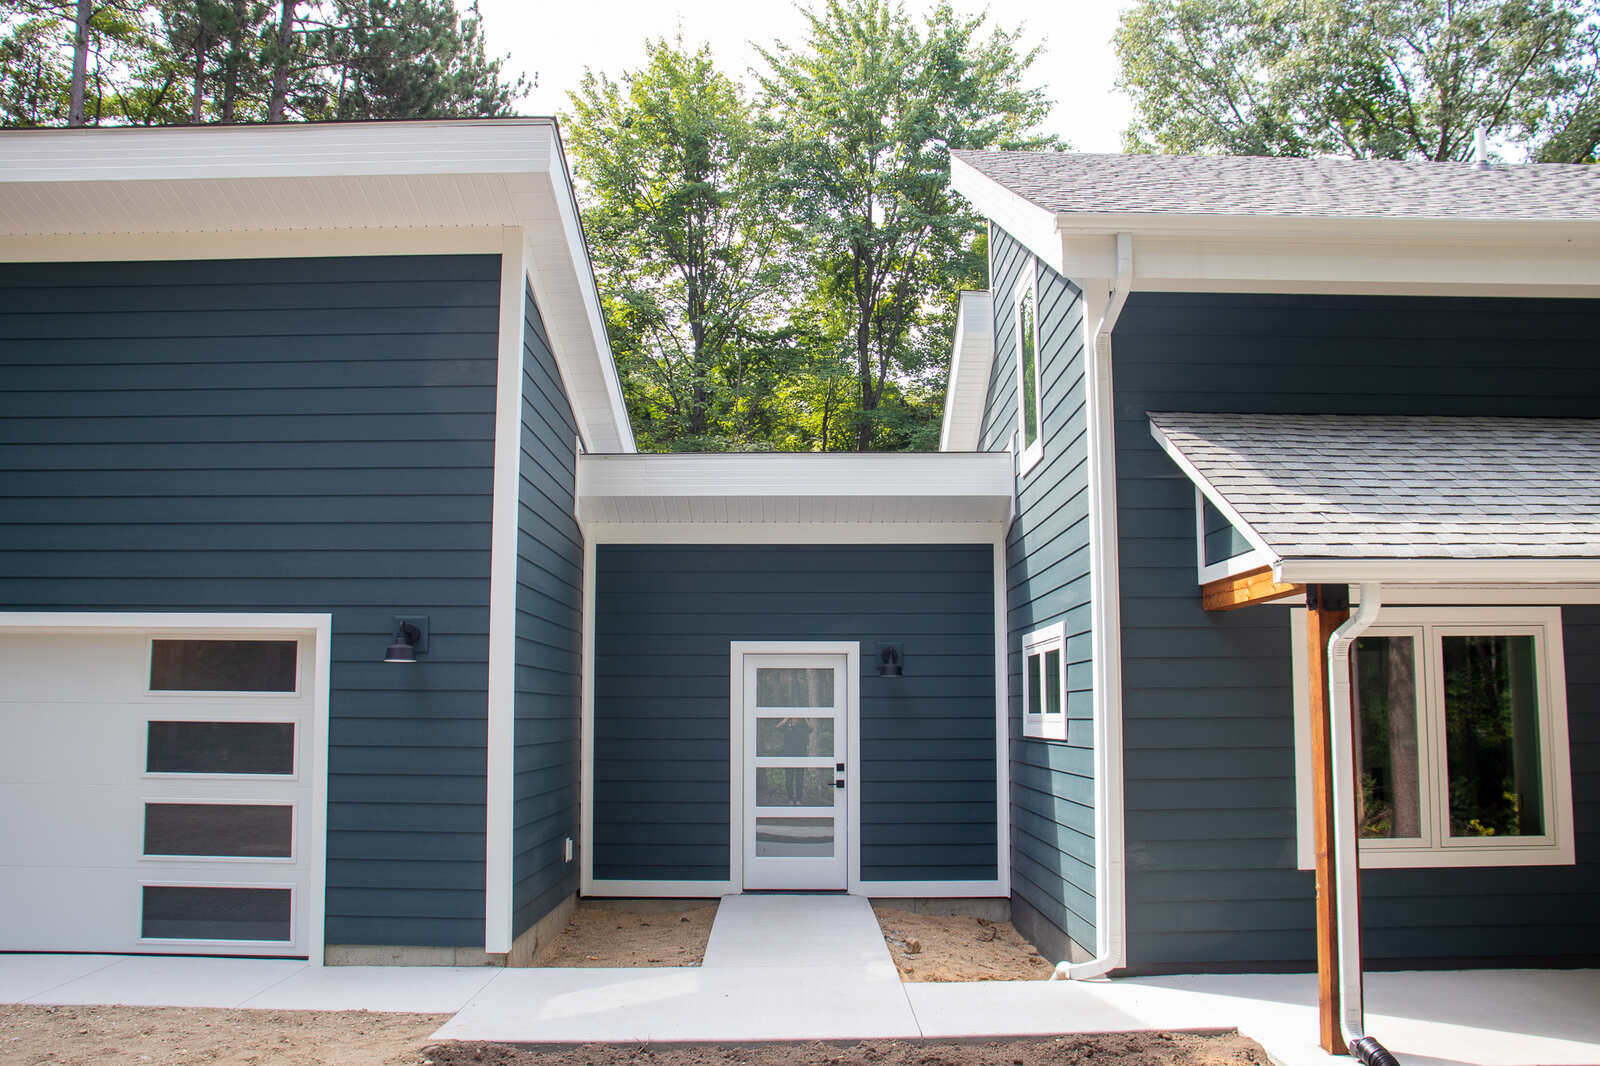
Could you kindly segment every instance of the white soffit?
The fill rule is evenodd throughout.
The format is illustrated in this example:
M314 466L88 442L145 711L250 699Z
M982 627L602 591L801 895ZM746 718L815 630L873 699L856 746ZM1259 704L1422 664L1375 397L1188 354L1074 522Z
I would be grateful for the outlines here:
M989 379L994 356L994 335L992 305L989 291L964 291L959 294L958 310L941 433L940 448L941 452L977 450L980 446L982 424L987 400Z
M557 344L557 354L597 451L630 451L634 445L612 358L570 179L554 119L525 119L0 131L0 258L10 258L7 238L31 260L50 248L48 238L336 231L447 233L471 227L517 227L524 231L537 299ZM340 254L321 243L306 254Z
M1002 524L1008 520L1011 504L1011 459L1008 453L791 453L588 455L579 456L577 514L582 523L662 525L700 524L745 525Z

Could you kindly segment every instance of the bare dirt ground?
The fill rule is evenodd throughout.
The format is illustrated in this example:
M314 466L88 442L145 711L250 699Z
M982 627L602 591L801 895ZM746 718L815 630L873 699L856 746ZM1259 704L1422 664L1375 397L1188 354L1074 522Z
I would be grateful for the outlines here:
M875 904L874 909L903 982L930 982L1049 979L1054 967L1007 922L995 922L967 915L922 914Z
M599 901L581 900L566 928L532 962L537 967L663 967L700 966L717 909L716 901Z
M279 1063L300 1066L421 1066L429 1060L422 1048L450 1015L161 1008L0 1005L0 1063L19 1066L176 1066L194 1064L217 1066L262 1066Z
M1257 1043L1235 1034L1210 1035L1143 1033L1001 1040L965 1043L941 1042L869 1041L847 1046L813 1043L789 1043L733 1046L591 1045L566 1049L531 1049L489 1044L457 1044L433 1046L428 1052L435 1066L551 1066L582 1063L588 1066L792 1066L797 1063L866 1066L1088 1066L1266 1066L1271 1062Z
M1267 1066L1269 1061L1258 1044L1235 1034L1209 1035L1158 1033L1088 1035L962 1042L865 1041L852 1045L797 1043L725 1046L691 1045L587 1045L580 1047L523 1048L485 1043L431 1043L429 1037L448 1015L113 1007L16 1006L0 1006L0 1063L23 1066L280 1066L721 1066L790 1066L796 1062L843 1066L1185 1066Z

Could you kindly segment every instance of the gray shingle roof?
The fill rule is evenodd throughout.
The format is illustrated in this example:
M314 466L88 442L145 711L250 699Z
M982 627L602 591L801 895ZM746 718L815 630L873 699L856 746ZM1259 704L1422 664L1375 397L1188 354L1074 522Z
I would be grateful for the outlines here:
M1515 221L1600 221L1600 167L1558 164L1496 165L1483 170L1469 163L1392 162L1371 160L964 151L951 155L1036 205L1051 212L1074 214L1126 213L1155 215Z
M1151 423L1281 559L1393 559L1600 558L1600 420L1375 416L1150 413Z

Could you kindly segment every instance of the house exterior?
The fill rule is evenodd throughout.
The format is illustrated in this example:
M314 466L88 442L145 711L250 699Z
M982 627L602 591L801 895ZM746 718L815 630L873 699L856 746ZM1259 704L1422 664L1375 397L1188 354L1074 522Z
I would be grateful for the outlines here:
M636 456L557 131L550 119L213 128L22 131L0 133L0 790L8 810L1 949L282 955L336 963L525 963L564 921L576 894L711 896L757 888L840 890L883 896L1006 897L1009 887L1003 676L995 667L1003 615L997 561L1012 503L1006 456Z
M1017 519L1007 539L1014 920L1079 974L1292 969L1353 964L1358 1019L1360 967L1591 965L1600 953L1600 605L1600 500L1594 489L1600 430L1600 177L1582 167L956 152L952 183L990 222L990 292L963 295L943 447L1010 451L1017 459Z

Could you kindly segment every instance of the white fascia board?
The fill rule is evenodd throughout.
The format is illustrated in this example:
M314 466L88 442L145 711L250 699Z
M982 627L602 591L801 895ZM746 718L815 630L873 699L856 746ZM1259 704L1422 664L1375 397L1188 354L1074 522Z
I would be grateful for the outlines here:
M1380 229L1326 220L1317 228L1296 220L1272 220L1277 226L1263 229L1259 220L1239 219L1231 229L1174 230L1166 219L1158 229L1148 220L1134 215L1111 218L1107 223L1133 235L1138 245L1134 288L1145 291L1258 292L1400 295L1496 295L1592 297L1600 293L1600 235L1585 225L1564 236L1536 227L1454 225L1421 229L1397 222ZM1105 276L1115 262L1115 233L1074 228L1062 231L1061 273L1072 278Z
M980 446L983 417L994 354L994 334L992 304L989 291L964 291L959 294L956 324L941 431L940 451L975 451Z
M1348 559L1290 559L1277 560L1273 565L1274 579L1280 582L1296 584L1358 584L1365 581L1393 584L1467 585L1474 584L1580 584L1600 582L1600 558L1574 558Z
M585 455L580 458L580 502L583 497L771 497L941 497L1010 497L1010 456L1002 452L941 452L937 453L784 453Z
M1280 557L1223 496L1181 452L1153 422L1149 424L1151 435L1162 449L1212 504L1247 540L1262 561L1259 565L1270 564L1276 566ZM1203 552L1203 542L1199 548Z
M1056 215L1023 197L958 158L952 158L950 164L950 187L962 195L981 214L1021 243L1043 262L1060 273L1073 278L1063 268L1062 242Z
M121 127L6 131L0 134L0 187L11 184L84 182L112 184L161 180L310 177L315 178L387 175L523 173L551 169L554 121L545 117L501 120L270 124L239 126ZM529 135L543 129L547 136Z
M988 544L1004 536L1009 522L830 522L826 523L594 522L581 522L586 545L611 544L802 544Z

